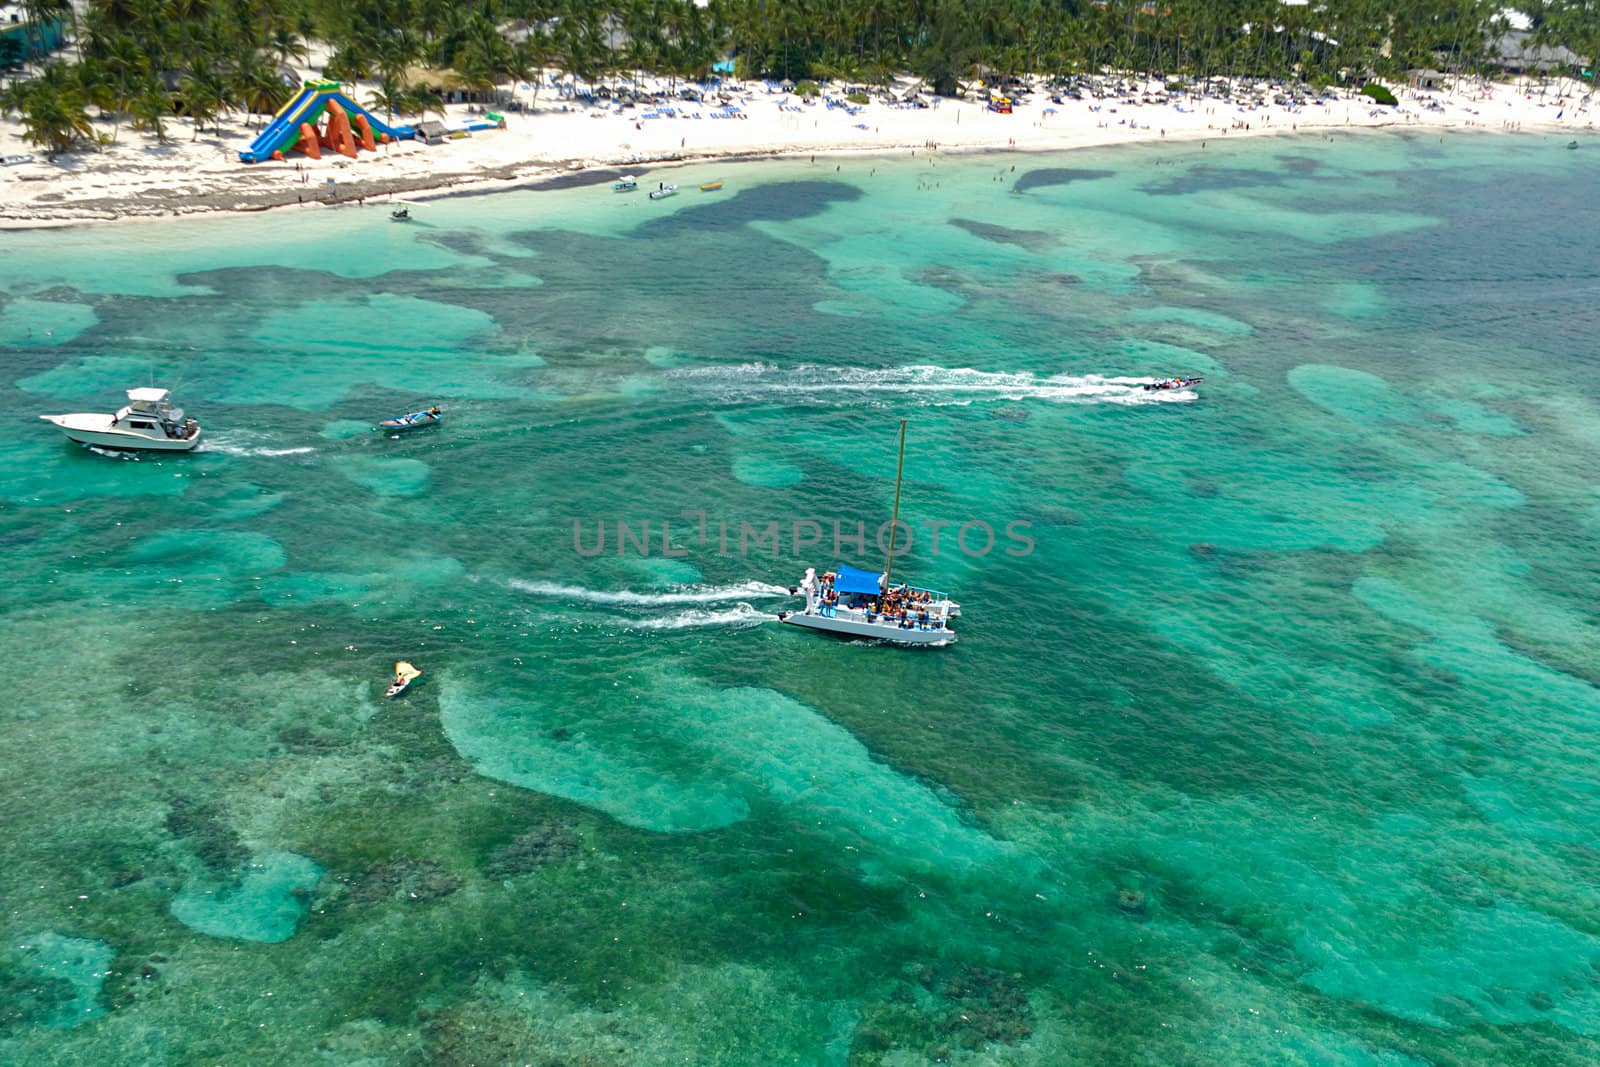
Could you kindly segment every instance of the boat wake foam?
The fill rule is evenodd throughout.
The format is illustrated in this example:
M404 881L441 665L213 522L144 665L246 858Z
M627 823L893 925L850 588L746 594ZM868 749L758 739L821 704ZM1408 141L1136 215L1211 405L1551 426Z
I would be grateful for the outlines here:
M236 431L228 434L212 436L201 444L201 450L245 457L277 457L308 454L317 450L311 446L283 447L273 447L252 443L260 438L253 434Z
M90 452L103 457L138 462L141 458L136 454L129 451L99 448L93 445L84 445Z
M711 604L753 598L789 596L789 588L768 583L752 581L722 586L686 586L662 592L649 592L593 590L559 583L513 579L508 583L512 588L533 595L590 604L642 607L694 604Z
M758 361L729 366L679 368L666 372L665 379L725 402L771 401L776 395L789 403L835 404L854 398L873 404L903 403L907 400L927 406L969 405L979 401L1045 400L1050 402L1134 404L1193 401L1198 397L1191 391L1146 392L1142 387L1156 378L1059 375L1043 376L1026 372L995 372L924 365L889 368L842 368L808 364L785 368Z
M714 626L749 626L772 621L776 618L772 612L765 612L744 601L727 608L714 610L691 609L670 615L650 618L620 618L612 621L615 625L644 630L674 630Z

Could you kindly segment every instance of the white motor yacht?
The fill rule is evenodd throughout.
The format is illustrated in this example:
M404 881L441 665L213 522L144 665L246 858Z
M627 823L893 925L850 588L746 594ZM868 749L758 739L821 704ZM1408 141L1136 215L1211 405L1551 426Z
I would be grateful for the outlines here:
M77 413L39 416L58 427L73 441L96 448L120 451L186 452L194 450L200 441L201 428L194 419L185 417L184 410L171 406L169 390L157 388L137 388L126 391L129 403L115 414L93 413Z

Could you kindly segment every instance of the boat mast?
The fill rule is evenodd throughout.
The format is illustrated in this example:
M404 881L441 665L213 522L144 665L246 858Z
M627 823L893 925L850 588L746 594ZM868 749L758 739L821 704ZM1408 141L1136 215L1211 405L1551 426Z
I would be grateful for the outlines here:
M886 566L884 588L886 594L891 587L892 570L898 522L898 508L900 500L906 426L906 420L902 419L900 423L899 457L897 465L896 486L891 524L891 539L888 551L888 560Z

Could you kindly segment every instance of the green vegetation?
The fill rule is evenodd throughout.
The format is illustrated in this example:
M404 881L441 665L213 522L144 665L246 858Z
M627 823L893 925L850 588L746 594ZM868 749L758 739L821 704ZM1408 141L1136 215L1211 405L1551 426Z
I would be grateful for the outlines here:
M1390 106L1398 106L1398 100L1390 90L1384 86L1374 82L1363 86L1360 93L1383 105Z
M1505 28L1498 0L1413 0L1398 6L1371 0L1331 0L1313 5L1285 5L1276 0L1104 0L717 0L701 8L690 0L132 0L90 0L76 17L67 0L26 0L34 19L72 18L81 58L50 63L0 95L0 108L22 114L34 142L54 152L89 138L88 106L112 121L159 131L167 118L187 117L195 135L228 112L270 113L294 90L280 75L285 62L304 59L313 40L329 47L328 77L377 81L370 99L387 113L414 114L439 107L437 97L407 86L406 71L415 67L451 70L460 87L481 91L530 81L546 65L583 80L624 79L637 70L700 80L723 55L735 55L741 76L883 84L898 70L918 74L935 92L953 94L980 78L1127 70L1200 79L1221 75L1297 76L1314 84L1336 84L1342 72L1397 77L1412 66L1440 67L1458 73L1490 69L1492 42ZM1532 44L1561 44L1589 58L1600 52L1600 0L1526 0L1518 5L1533 18Z

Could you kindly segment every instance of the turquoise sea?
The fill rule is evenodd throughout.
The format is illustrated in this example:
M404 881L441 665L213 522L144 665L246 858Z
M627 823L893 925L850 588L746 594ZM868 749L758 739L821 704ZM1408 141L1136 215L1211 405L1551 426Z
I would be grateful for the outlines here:
M16 1064L1385 1064L1590 1064L1600 1061L1600 359L1600 212L1593 155L1541 137L1375 135L1077 152L723 164L655 174L690 190L662 203L596 186L430 201L397 226L382 206L6 235L0 265L0 532L5 548L0 657L9 680L0 716L0 1061ZM956 644L921 650L839 641L772 622L807 565L880 565L872 534L890 515L899 419L909 419L901 514L915 537L895 574L952 591L964 606ZM112 409L126 387L168 385L207 433L193 457L121 459L70 446L38 413ZM437 401L445 424L401 439L372 432L372 422ZM1113 379L1203 373L1194 393L1152 395ZM381 693L401 657L427 672L399 701Z

